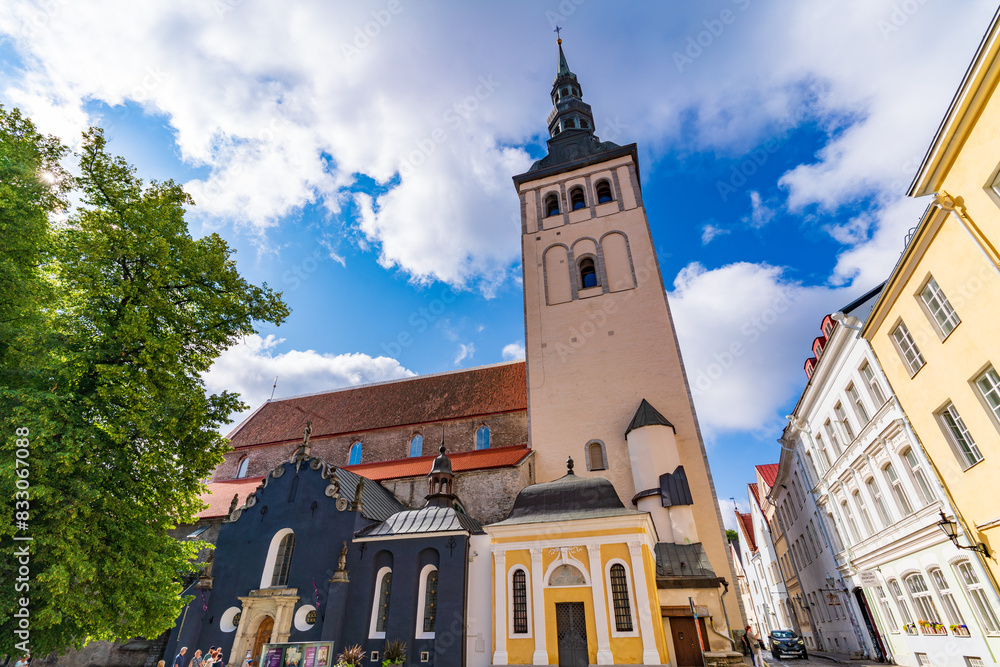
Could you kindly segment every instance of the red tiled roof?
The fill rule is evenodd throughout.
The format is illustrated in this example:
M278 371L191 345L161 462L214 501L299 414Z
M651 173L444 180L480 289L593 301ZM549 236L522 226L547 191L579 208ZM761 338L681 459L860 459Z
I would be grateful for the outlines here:
M196 519L217 518L227 516L234 494L238 494L241 505L249 493L253 492L259 485L264 476L249 478L245 478L209 483L207 492L201 496L201 500L209 506L197 514Z
M453 472L490 469L514 466L521 462L531 451L526 445L512 446L462 452L457 452L449 455ZM435 456L423 456L397 460L345 466L343 468L371 480L378 481L428 475Z
M266 402L230 435L232 447L300 440L307 420L312 420L312 438L443 420L525 410L527 406L525 362L518 361L451 372L392 381Z
M748 484L748 487L754 499L760 508L760 504L758 484L756 482Z
M750 513L741 513L736 511L737 518L746 541L746 546L753 552L757 551L757 546L755 541L752 523L752 519Z
M778 462L773 464L758 465L754 468L760 473L761 477L768 487L773 487L775 481L779 470L779 466Z

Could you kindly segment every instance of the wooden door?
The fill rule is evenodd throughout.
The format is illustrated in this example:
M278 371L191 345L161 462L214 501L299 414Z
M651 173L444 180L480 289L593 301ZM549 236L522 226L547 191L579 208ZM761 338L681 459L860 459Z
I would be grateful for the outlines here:
M675 616L669 618L677 667L702 667L702 652L694 617L687 617ZM705 623L701 620L703 629Z
M251 655L255 663L259 665L263 665L263 660L261 655L264 645L270 642L274 623L272 617L268 616L261 621L256 634L253 650Z
M560 667L589 667L589 656L587 642L586 617L584 603L580 602L556 603L556 607L558 659Z

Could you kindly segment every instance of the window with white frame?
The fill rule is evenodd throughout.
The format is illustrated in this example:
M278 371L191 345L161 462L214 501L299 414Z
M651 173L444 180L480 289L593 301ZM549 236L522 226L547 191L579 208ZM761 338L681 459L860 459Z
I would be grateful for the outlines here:
M932 318L942 334L946 337L960 323L960 319L935 279L931 277L920 292L920 296Z
M829 533L833 541L833 547L837 553L844 550L845 546L841 538L838 528L838 522L836 521L832 512L828 512L827 515Z
M882 586L876 586L876 595L882 612L890 632L899 632L899 628L894 614L889 604L885 591Z
M867 424L870 419L866 408L865 407L859 391L855 385L852 383L848 385L846 390L849 397L855 413L859 420L860 424L864 425Z
M954 568L965 590L971 605L979 618L983 628L988 634L1000 634L1000 621L994 608L979 577L970 561L964 560L955 564Z
M883 526L887 527L892 525L892 521L878 485L874 477L870 477L865 483L867 489L875 504L876 509Z
M889 483L901 514L904 517L910 515L913 511L901 481L892 464L890 462L882 469Z
M919 620L924 620L933 623L938 623L942 622L939 616L931 594L922 575L918 573L914 573L904 578L904 581L911 595Z
M821 473L825 473L830 468L832 461L827 449L826 444L821 434L817 432L814 439L817 446L817 449L819 454L818 459L821 464L822 469Z
M860 369L862 375L876 405L876 412L886 401L885 395L878 381L870 364L866 361Z
M377 574L373 600L373 606L369 638L385 638L391 590L392 570L388 567L382 567Z
M948 618L949 624L958 625L966 624L959 610L943 572L940 568L935 567L928 571L929 575L942 602L946 617Z
M245 478L247 477L249 461L249 456L244 456L239 463L238 470L235 478Z
M838 402L834 407L834 411L837 417L837 420L841 425L846 436L845 442L848 444L854 440L855 434L852 426L842 403Z
M511 590L510 594L511 606L510 611L511 635L528 635L530 630L529 619L528 594L528 582L527 571L523 568L519 567L512 570L510 582Z
M431 564L423 566L420 575L420 586L418 596L418 616L415 635L417 639L427 639L435 637L436 619L438 592L438 568Z
M911 473L922 501L921 507L925 506L933 502L934 497L931 491L930 485L922 464L911 447L904 452L903 457L909 467Z
M631 587L627 569L622 562L611 562L607 572L608 582L612 596L614 615L613 635L632 634L635 630L635 623L633 617Z
M816 543L813 539L812 530L812 524L810 520L805 536L807 538L811 551L815 556L819 556L819 551L817 548Z
M855 523L853 514L847 501L844 499L841 503L841 510L844 516L845 522L848 529L849 536L854 543L860 541L858 529Z
M853 499L859 510L862 521L862 524L866 530L868 535L872 535L876 532L868 509L860 493L860 490L855 490L852 494Z
M991 366L977 379L975 383L996 419L1000 422L1000 374Z
M913 624L913 618L906 600L897 580L893 579L888 581L889 588L894 597L904 624Z
M922 356L905 324L901 321L892 332L891 336L896 346L897 350L905 364L911 377L926 363Z
M838 436L836 432L833 428L831 420L827 419L824 423L824 429L835 453L836 457L839 457L843 450Z
M964 468L968 468L982 460L983 456L953 403L949 403L944 409L939 412L939 416L956 449Z
M963 656L967 667L984 667L984 661L979 657Z
M927 653L918 652L914 653L916 658L918 667L928 667L932 664Z

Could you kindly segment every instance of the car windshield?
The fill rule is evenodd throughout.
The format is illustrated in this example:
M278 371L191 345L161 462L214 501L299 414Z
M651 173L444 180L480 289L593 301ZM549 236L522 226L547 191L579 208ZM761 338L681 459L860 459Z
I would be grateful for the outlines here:
M775 638L782 639L790 639L795 637L795 633L788 631L775 631L772 633Z

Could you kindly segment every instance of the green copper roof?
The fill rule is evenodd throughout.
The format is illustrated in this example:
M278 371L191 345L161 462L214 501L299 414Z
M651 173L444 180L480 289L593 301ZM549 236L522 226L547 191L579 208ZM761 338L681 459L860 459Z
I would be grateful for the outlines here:
M561 39L558 46L559 52L559 63L557 73L557 77L567 75L573 75L569 67L561 45Z

